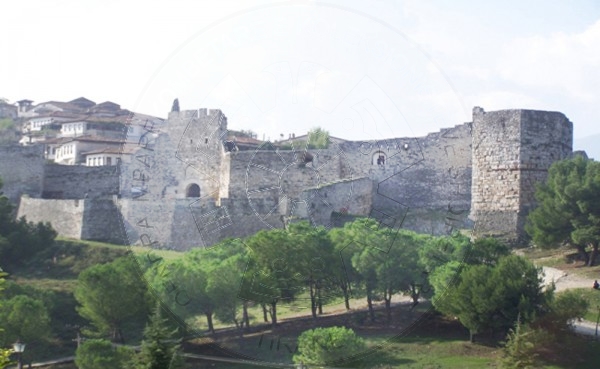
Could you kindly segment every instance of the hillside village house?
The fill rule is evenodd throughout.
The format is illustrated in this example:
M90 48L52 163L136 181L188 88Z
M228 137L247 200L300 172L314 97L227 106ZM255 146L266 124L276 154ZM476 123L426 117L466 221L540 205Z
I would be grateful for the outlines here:
M13 119L17 118L18 114L17 108L15 105L7 103L7 102L1 99L0 100L0 119L3 119L8 118Z
M18 114L21 119L26 119L22 129L23 135L19 144L26 145L41 144L45 146L45 158L56 163L66 165L86 165L90 166L115 165L130 155L127 143L138 143L141 138L147 131L148 122L152 121L151 125L161 124L164 120L154 117L130 112L119 105L109 101L98 104L83 97L67 102L51 101L33 105L31 100L23 100L19 102Z
M85 164L87 159L84 153L110 148L119 153L123 145L123 141L118 139L114 139L96 136L83 136L81 137L69 137L59 138L52 140L47 144L46 153L46 158L53 161L58 164L69 165Z
M126 146L114 147L110 147L81 153L84 159L83 159L86 166L112 166L120 164L122 162L130 162L132 153L136 145L124 145Z

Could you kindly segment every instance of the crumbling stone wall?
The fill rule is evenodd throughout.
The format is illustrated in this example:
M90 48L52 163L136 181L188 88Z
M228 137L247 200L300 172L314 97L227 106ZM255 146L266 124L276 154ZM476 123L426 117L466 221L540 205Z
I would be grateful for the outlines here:
M417 138L404 137L381 141L361 142L346 142L342 146L349 157L353 172L373 179L373 210L370 215L379 220L385 216L394 226L432 234L446 234L457 228L468 228L473 224L467 217L471 202L471 123L465 123ZM384 165L379 165L372 159L382 153L386 159Z
M349 180L344 180L314 188L308 188L303 191L299 197L302 202L298 207L297 216L308 220L314 225L319 225L329 227L340 224L340 219L344 218L348 215L361 216L368 216L372 208L373 179L366 177Z

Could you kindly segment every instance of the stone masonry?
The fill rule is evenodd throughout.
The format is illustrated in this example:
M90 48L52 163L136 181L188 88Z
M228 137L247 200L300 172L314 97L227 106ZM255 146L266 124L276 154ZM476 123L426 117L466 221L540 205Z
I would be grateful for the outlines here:
M472 154L473 160L471 216L475 222L475 234L493 236L513 242L523 241L526 216L535 204L535 185L547 179L547 170L553 162L569 157L572 152L573 125L562 113L526 110L507 110L487 113L477 106L473 112L473 141Z
M308 150L292 140L293 149L284 149L267 142L251 151L227 151L223 145L227 135L227 117L219 109L202 109L171 112L165 126L147 127L132 160L117 167L90 167L47 165L34 148L20 149L1 148L0 174L5 182L4 190L14 204L20 204L18 215L37 221L50 221L60 234L70 237L184 250L199 246L209 246L227 237L244 237L262 229L283 228L290 222L306 219L315 225L333 226L358 216L370 217L391 228L406 228L425 233L446 234L455 229L473 228L476 236L491 235L513 242L524 240L524 219L534 204L535 184L545 180L550 163L570 156L572 149L572 124L562 113L525 110L487 112L475 107L472 121L418 138L405 137L376 141L331 141L328 149Z

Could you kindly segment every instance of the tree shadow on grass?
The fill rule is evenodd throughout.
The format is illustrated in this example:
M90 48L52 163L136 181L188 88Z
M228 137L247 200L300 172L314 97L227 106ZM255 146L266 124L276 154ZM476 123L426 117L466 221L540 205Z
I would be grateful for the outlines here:
M363 356L352 358L346 361L341 362L329 363L326 365L335 367L352 368L393 368L416 363L413 359L400 358L390 352L386 352L384 348L381 349L373 350L367 353Z

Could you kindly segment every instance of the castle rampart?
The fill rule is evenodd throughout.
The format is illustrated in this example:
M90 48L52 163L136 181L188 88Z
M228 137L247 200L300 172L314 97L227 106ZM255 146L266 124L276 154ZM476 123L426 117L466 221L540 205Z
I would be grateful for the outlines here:
M227 136L227 117L218 109L202 109L170 113L166 125L147 128L131 161L115 167L94 167L45 165L38 147L15 150L0 148L11 163L0 161L0 174L6 182L5 191L15 204L21 194L25 195L18 213L34 221L52 221L60 234L70 237L184 249L199 246L209 246L227 237L244 237L264 228L282 228L292 221L307 219L316 225L339 225L354 216L368 216L401 227L425 233L444 234L458 228L471 228L475 220L475 235L492 235L512 241L522 238L525 218L534 203L535 183L545 180L550 163L570 156L572 149L573 124L561 113L524 110L508 110L486 113L480 108L474 108L472 123L465 123L417 138L409 137L360 142L332 140L327 149L281 148L267 142L255 150L240 151L224 149L224 140Z

